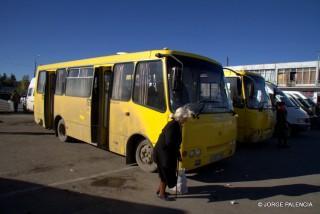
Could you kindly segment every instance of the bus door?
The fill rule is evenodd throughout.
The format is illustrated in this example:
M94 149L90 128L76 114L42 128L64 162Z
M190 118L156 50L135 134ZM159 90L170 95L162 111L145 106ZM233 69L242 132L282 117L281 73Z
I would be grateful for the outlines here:
M109 130L110 134L109 141L109 147L110 151L124 155L126 150L126 142L128 135L128 131L130 126L134 126L136 124L131 124L129 123L132 111L130 112L131 107L130 98L131 100L132 81L134 68L134 64L130 62L131 63L121 63L113 65L113 76L112 93L112 97L110 101L110 126Z
M110 103L112 84L112 66L106 66L102 67L95 68L94 83L92 95L92 104L91 110L92 108L91 121L91 130L92 142L97 144L97 146L103 149L109 149L109 115Z
M36 104L35 109L35 113L40 122L46 128L51 129L53 126L54 102L55 80L56 77L54 72L52 71L40 71L39 73L37 87L37 98L38 102Z
M54 98L56 79L56 74L53 72L47 72L47 81L48 79L46 86L44 99L45 99L44 113L45 123L45 128L52 129L54 125Z

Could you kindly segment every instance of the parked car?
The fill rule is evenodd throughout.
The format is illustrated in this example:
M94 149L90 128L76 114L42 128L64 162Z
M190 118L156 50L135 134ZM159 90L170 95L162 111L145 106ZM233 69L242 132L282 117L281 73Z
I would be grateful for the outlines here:
M311 106L307 100L307 97L302 94L301 92L297 91L283 91L286 95L290 96L307 112L311 119L312 118L316 116L315 111L312 106Z
M0 93L0 112L13 112L14 110L13 104L10 100L10 93Z

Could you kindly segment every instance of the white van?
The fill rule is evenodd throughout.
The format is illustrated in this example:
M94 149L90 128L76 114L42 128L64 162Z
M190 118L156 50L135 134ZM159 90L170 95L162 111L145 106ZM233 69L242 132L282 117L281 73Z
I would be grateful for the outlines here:
M311 126L310 122L310 118L308 114L299 106L295 103L290 100L284 92L275 85L271 83L267 82L266 83L266 87L268 87L268 93L271 94L276 94L275 98L278 103L280 101L285 103L287 111L287 120L289 124L289 126L290 132L295 131L304 131L309 130Z
M33 112L34 110L34 92L35 82L35 78L32 78L29 85L27 93L26 102L26 107L27 111Z
M311 117L316 117L316 104L311 100L305 96L305 95L298 91L283 91L288 95L290 95L299 101L303 106L302 106L309 115Z

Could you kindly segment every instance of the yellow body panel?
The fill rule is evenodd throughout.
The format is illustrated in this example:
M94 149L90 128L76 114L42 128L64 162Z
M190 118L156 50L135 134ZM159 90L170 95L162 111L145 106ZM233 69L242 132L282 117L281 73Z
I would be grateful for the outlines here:
M272 137L273 134L275 121L274 114L272 110L264 110L260 112L259 110L246 108L244 109L239 108L235 108L235 112L239 115L238 120L238 132L237 141L242 142L255 143L264 141Z
M200 119L192 119L187 122L183 127L183 143L181 147L182 154L186 153L187 154L183 157L182 168L191 169L221 160L231 156L234 154L236 147L236 141L235 141L237 133L236 124L236 118L228 113L223 114L206 114L200 115ZM192 157L189 156L191 150L195 150L196 149L200 149L201 153L199 156L195 155Z
M255 109L250 109L245 105L241 108L234 107L234 111L238 114L238 120L237 127L238 131L237 136L237 141L241 143L245 142L248 143L255 143L264 141L272 137L274 131L275 121L275 115L272 109L265 109L261 110ZM238 76L241 77L248 75L252 75L261 76L251 72L241 71L237 71L233 72L224 68L224 73L226 77L234 77ZM242 99L246 102L245 91L243 83L242 84Z
M44 94L35 93L34 96L34 100L37 102L34 102L34 116L35 122L44 126ZM36 88L35 89L36 91Z
M213 114L201 114L199 119L192 119L183 127L183 141L181 147L181 151L188 154L192 149L197 148L201 149L201 155L193 158L187 156L183 158L182 167L187 169L191 169L229 157L235 152L236 128L236 118L230 113L217 113ZM127 102L110 99L109 132L109 150L122 155L127 155L127 144L130 138L135 135L143 136L150 141L153 146L156 143L160 133L169 120L170 111L168 99L168 87L166 79L166 66L163 66L164 85L166 104L166 111L160 112L144 106L134 103L131 99ZM54 105L54 116L62 117L65 121L67 135L91 144L91 127L90 120L91 114L90 98L82 98L56 95ZM137 61L160 59L154 55L157 53L168 54L175 54L187 56L209 61L216 64L217 62L208 58L188 53L168 50L154 50L142 52L93 58L39 66L37 74L42 70L55 70L59 68L77 67L84 66L92 66L97 67L107 65L112 66L117 63L124 62L139 62ZM35 106L39 106L43 101L40 96L35 90ZM35 116L36 121L41 118L41 112ZM161 62L166 62L163 58Z
M91 109L89 100L90 98L62 96L55 96L55 100L54 104L55 108L55 116L61 116L64 120L66 125L66 129L67 135L91 144Z

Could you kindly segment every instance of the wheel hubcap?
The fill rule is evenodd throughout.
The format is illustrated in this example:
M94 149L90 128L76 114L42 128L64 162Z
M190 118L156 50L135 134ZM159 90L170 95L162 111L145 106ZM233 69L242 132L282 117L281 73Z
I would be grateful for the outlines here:
M65 134L65 129L64 125L60 125L59 130L59 134L60 136L64 136Z
M147 164L151 164L153 162L152 159L152 147L150 145L146 145L142 147L140 151L140 158L143 163Z

